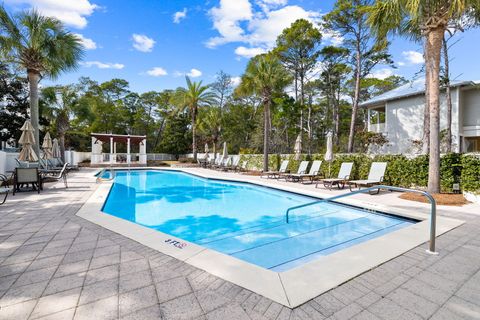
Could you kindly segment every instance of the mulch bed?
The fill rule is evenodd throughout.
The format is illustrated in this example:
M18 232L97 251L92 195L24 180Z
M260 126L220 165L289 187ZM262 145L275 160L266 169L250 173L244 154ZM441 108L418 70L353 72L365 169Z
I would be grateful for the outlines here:
M469 203L462 194L445 194L439 193L441 194L433 194L433 196L436 201L437 205L457 206L461 206ZM429 203L428 199L424 196L420 194L414 193L410 193L402 193L400 196L401 199L420 202Z

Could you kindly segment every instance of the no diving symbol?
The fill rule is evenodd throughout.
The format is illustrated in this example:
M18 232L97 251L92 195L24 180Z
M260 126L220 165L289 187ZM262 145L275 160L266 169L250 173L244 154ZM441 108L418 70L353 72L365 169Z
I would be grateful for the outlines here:
M165 243L170 244L176 247L177 248L182 249L187 246L187 243L177 241L177 240L172 239L169 239L165 240Z

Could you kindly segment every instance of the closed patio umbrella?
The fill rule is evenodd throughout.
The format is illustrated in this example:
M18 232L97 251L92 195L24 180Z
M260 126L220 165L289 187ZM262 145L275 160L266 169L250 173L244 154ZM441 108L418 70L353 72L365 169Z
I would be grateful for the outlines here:
M207 142L205 145L205 154L204 158L207 159L209 158L209 147Z
M330 174L331 162L332 162L334 157L333 152L333 141L332 134L330 131L327 135L326 150L326 152L323 159L329 163L329 176L330 178Z
M297 137L296 141L295 142L294 150L295 156L295 160L299 161L301 157L302 147L302 137L301 132Z
M38 161L38 157L33 149L32 145L36 142L33 133L34 129L29 120L27 120L21 128L22 134L18 142L22 145L22 149L19 155L18 160L22 161L26 161L33 162Z
M61 154L60 149L57 138L54 138L53 140L52 153L52 157L55 158L61 158Z
M225 141L223 144L223 159L226 159L228 157L227 144Z
M51 137L48 131L45 135L42 145L43 153L43 159L50 159L53 157L52 153L53 145Z

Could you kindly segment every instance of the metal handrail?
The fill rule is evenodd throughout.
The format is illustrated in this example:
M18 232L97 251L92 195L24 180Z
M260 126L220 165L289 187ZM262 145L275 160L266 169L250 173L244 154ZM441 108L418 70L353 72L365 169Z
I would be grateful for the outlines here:
M337 199L351 196L356 194L369 192L372 191L379 191L380 189L384 189L392 191L408 192L417 193L424 195L429 201L431 205L430 224L430 233L429 248L428 252L432 254L436 254L435 249L436 223L436 202L432 195L425 191L418 190L399 187L390 186L382 185L377 185L375 186L358 190L324 199L300 205L289 208L286 212L286 223L289 223L289 217L290 211L309 206L324 202L329 202Z
M103 181L110 181L114 180L115 176L115 170L111 170L111 178L102 178L103 175L107 169L102 169L98 175L96 181L97 183Z

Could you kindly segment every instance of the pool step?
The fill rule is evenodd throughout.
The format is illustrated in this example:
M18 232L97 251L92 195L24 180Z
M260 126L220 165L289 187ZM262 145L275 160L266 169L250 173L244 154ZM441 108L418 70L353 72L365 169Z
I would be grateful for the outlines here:
M195 243L204 245L208 243L233 237L252 232L257 232L261 230L265 230L286 224L286 219L283 217L275 219L272 219L271 222L264 223L249 227L246 227L234 232L221 232L224 230L219 230L218 235L210 236L203 238L194 240ZM306 215L296 216L290 220L290 224L296 223L299 221L304 221L317 218L323 216L336 213L340 211L337 209L322 209L324 210L313 211Z
M314 219L287 224L270 229L266 232L253 232L210 243L206 246L267 268L273 268L284 263L296 260L308 255L340 245L346 242L355 240L380 230L394 226L402 222L379 216L365 213L365 215L348 213L338 214L334 217L323 216L318 219Z

